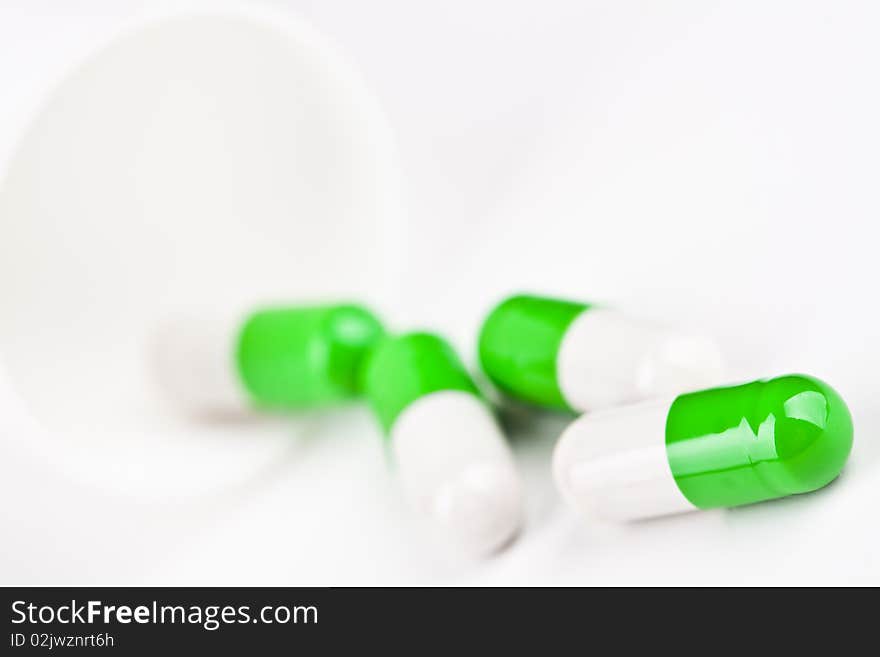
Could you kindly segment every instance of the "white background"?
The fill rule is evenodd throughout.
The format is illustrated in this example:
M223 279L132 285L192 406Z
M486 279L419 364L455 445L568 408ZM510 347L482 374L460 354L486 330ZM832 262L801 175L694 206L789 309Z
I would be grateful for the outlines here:
M716 334L730 357L732 380L801 370L829 380L850 403L856 429L854 454L841 480L815 494L733 510L704 512L621 527L584 522L562 506L549 481L549 453L561 423L548 417L514 436L515 449L527 483L528 519L521 537L503 553L482 563L460 559L422 532L401 500L376 431L363 409L353 408L317 426L312 437L292 442L285 458L243 485L194 503L143 503L51 475L19 452L0 453L10 471L26 473L2 482L0 580L4 583L250 584L880 584L877 507L880 497L880 407L876 374L880 369L877 250L880 212L880 9L872 2L504 2L447 0L441 3L280 0L336 41L353 59L381 101L397 136L409 209L408 304L398 319L447 331L471 354L473 327L497 295L520 288L616 303L636 313L696 326ZM88 0L82 10L98 12L115 2ZM51 14L61 3L32 3Z

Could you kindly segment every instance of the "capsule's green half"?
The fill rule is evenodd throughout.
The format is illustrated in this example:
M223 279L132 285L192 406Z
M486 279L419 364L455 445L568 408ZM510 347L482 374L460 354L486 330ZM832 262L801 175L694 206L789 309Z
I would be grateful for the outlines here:
M673 476L684 496L698 508L732 507L815 490L829 484L842 470L852 447L853 429L850 412L837 392L820 380L805 375L791 375L730 387L712 389L678 396L669 410L666 427L666 450Z
M235 357L241 381L254 403L259 407L282 409L299 409L323 406L351 398L360 394L361 371L367 355L384 334L381 322L368 310L358 305L342 304L260 310L249 316L242 326L237 341Z
M507 298L494 308L484 321L480 332L478 349L481 367L492 382L504 393L530 403L563 410L571 410L557 384L557 362L559 350L565 333L575 318L588 308L587 304L527 295L518 295Z
M378 345L370 357L365 370L364 392L386 433L390 431L396 419L405 408L418 399L431 393L446 390L456 390L478 395L478 390L463 364L449 344L438 336L427 333L418 332L387 338Z

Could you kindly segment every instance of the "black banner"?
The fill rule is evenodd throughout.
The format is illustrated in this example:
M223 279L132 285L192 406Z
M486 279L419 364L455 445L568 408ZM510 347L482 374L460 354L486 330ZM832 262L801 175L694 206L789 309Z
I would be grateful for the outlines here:
M3 654L88 652L115 654L176 654L191 651L223 650L223 654L258 654L270 650L307 650L309 654L365 648L416 655L440 648L468 652L477 642L495 648L519 644L527 638L568 650L589 650L610 641L616 650L597 654L612 654L645 645L645 640L663 643L665 637L694 641L699 636L733 639L731 621L750 624L781 623L787 604L803 594L792 591L761 592L759 609L749 609L747 603L756 599L754 591L694 590L628 589L366 589L248 588L3 588L4 623ZM824 609L821 624L811 628L815 641L833 629L831 611Z

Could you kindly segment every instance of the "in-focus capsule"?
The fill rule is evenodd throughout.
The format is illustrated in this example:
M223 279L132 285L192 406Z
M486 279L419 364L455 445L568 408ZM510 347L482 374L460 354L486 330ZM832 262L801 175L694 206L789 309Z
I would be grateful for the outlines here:
M167 322L158 333L154 352L159 383L169 397L190 412L202 414L222 414L252 408L284 410L298 410L323 406L359 396L363 365L370 350L385 335L381 323L367 308L352 304L334 304L263 309L248 313L233 313L231 317L180 317Z
M594 410L662 395L694 390L718 383L722 374L722 359L715 343L705 337L678 333L634 319L612 309L575 302L532 296L521 295L508 298L495 307L485 319L480 332L478 349L481 366L492 382L503 392L514 398L546 407L579 411Z
M839 475L851 451L853 430L850 412L841 397L826 383L805 375L791 375L729 387L717 388L680 395L670 402L654 401L582 416L563 433L554 452L554 479L564 498L579 510L619 520L630 520L700 509L736 506L813 491L826 485Z
M520 480L508 445L489 407L451 346L438 336L425 333L412 333L384 340L371 355L365 370L365 394L390 441L390 446L405 492L411 503L470 553L488 553L507 543L518 531L522 514L522 494Z

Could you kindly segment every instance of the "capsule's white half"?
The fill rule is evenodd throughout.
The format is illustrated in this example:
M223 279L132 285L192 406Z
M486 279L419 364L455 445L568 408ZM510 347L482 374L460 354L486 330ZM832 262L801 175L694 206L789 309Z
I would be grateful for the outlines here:
M723 375L723 361L718 347L712 340L702 336L677 333L627 316L613 309L590 308L576 317L563 337L557 357L557 382L565 400L571 408L581 411L591 411L656 397L710 387L720 382Z
M235 356L235 349L247 314L242 311L231 311L221 315L180 315L168 319L155 330L150 355L157 383L163 395L185 412L198 416L225 416L245 413L250 407L249 398L239 376Z
M668 462L665 441L666 420L672 399L663 399L584 415L570 425L563 433L556 446L553 458L554 480L563 498L579 512L614 520L626 521L690 511L696 508L681 492L675 481Z
M413 505L437 524L468 552L483 554L496 550L512 539L521 525L523 510L522 486L508 445L487 405L474 395L459 391L439 391L420 398L406 407L393 424L390 434L391 446L405 493Z

